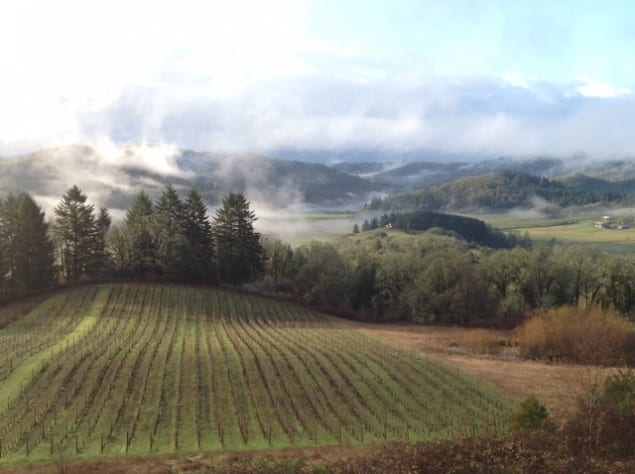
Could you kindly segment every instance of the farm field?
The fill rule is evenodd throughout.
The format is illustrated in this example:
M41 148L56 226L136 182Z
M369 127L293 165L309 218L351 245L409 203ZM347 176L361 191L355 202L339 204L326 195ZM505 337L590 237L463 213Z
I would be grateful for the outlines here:
M471 216L482 220L491 225L506 231L512 231L522 236L526 231L535 242L547 242L554 240L560 243L568 243L600 249L606 251L620 253L630 253L635 252L635 230L599 229L594 226L595 220L588 218L527 218L517 217L505 214L492 214L488 215L477 215Z
M537 227L523 227L515 229L518 233L522 234L526 231L534 241L547 241L554 239L559 242L571 243L593 247L608 251L623 253L628 253L635 252L635 231L632 229L625 230L607 229L599 229L594 226L594 221L590 220L584 220L569 224Z
M155 285L100 285L71 289L55 294L29 313L0 328L0 464L71 457L132 454L137 455L332 445L354 446L388 440L419 440L446 439L487 430L502 430L513 403L491 389L453 369L411 351L401 350L363 332L351 330L349 323L284 302L222 290Z
M561 226L578 223L580 219L565 217L524 217L506 213L501 214L480 214L466 215L483 221L502 230L512 230L539 227L546 227Z

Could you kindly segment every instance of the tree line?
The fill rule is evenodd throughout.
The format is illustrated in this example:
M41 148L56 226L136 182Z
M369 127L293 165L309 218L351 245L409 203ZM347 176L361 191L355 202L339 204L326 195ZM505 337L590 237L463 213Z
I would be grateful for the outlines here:
M7 302L47 289L60 282L65 283L114 277L139 280L158 280L195 283L242 283L260 274L263 262L263 252L259 234L253 229L256 217L244 195L232 193L226 196L212 219L208 215L208 210L198 191L192 189L183 200L174 187L167 185L155 203L143 190L138 194L121 224L114 227L108 209L96 209L77 186L73 186L63 196L54 210L54 219L48 223L41 209L27 192L0 199L0 302Z
M579 307L601 306L615 310L628 317L635 316L635 256L624 256L572 246L550 245L535 247L528 245L499 249L475 244L455 233L433 227L426 232L393 236L381 231L359 233L332 244L315 242L295 248L275 239L263 239L253 227L257 217L243 194L229 193L211 218L199 193L192 188L183 199L174 187L168 185L154 202L144 191L139 192L121 223L114 225L107 209L96 209L75 185L62 196L50 224L33 198L26 193L0 198L0 302L7 302L51 287L58 283L114 278L191 283L245 285L246 289L301 300L320 308L349 314L359 319L412 321L449 324L513 326L530 310L568 305ZM418 226L420 222L413 213L404 226Z
M358 318L379 321L399 320L427 323L511 327L519 323L529 311L564 306L584 308L598 306L615 310L629 318L635 317L635 256L624 256L568 245L553 245L499 249L475 246L455 237L432 231L416 235L394 237L385 232L379 231L345 239L336 245L315 242L295 249L279 241L265 241L266 257L264 278L252 286L256 290L298 298L314 305Z

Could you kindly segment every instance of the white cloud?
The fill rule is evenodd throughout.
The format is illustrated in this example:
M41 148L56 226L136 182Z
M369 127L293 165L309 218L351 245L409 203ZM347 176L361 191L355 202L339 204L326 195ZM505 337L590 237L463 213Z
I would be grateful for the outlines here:
M308 38L304 0L253 1L155 0L123 1L24 0L0 5L0 155L47 146L74 143L94 145L116 164L125 163L112 143L166 145L141 152L135 159L161 173L177 173L173 159L175 146L214 151L272 152L281 148L314 149L371 148L401 150L428 148L474 154L601 153L634 154L635 148L628 125L635 117L632 91L584 77L568 83L551 83L518 74L506 74L503 78L435 76L385 62L373 51L352 42L340 45L330 38Z
M627 88L621 88L613 87L603 82L585 77L581 76L576 79L581 83L576 89L579 94L585 97L594 98L601 98L605 99L625 96L631 94L631 91Z
M217 1L191 0L88 1L58 0L52 1L22 0L18 2L3 2L0 8L0 138L0 150L18 151L36 146L82 141L86 118L111 106L125 91L136 87L162 89L171 99L203 94L210 99L236 96L264 78L304 75L309 69L296 53L306 42L302 28L303 1L287 0L254 2L247 0Z

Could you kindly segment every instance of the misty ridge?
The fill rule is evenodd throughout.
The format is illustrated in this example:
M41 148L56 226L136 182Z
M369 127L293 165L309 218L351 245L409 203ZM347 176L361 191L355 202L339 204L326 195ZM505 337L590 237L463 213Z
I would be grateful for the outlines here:
M472 178L508 172L548 178L577 192L612 193L623 197L622 206L633 204L625 197L631 195L635 178L635 162L628 160L596 160L582 156L567 158L540 157L470 160L468 156L423 150L405 153L351 150L348 155L344 152L279 150L270 156L242 153L216 153L185 150L173 145L145 145L123 146L109 143L92 146L65 146L45 149L29 154L0 157L0 193L29 191L49 216L65 189L79 182L91 202L109 208L115 221L120 220L137 192L142 189L155 198L168 183L182 190L195 187L213 210L225 194L234 191L243 192L258 211L260 232L284 237L313 232L347 232L355 219L338 219L307 222L302 216L311 212L345 211L363 218L374 215L373 210L405 210L424 209L454 211L485 211L488 206L479 205L478 200L459 203L457 195L473 192L465 188L474 187ZM520 216L545 216L559 211L563 204L551 202L534 189L515 189L519 182L509 185L516 195L501 210ZM452 193L446 200L409 201L409 205L372 205L372 201L383 198L402 203L407 192ZM591 195L582 204L595 203ZM598 205L608 204L600 199Z

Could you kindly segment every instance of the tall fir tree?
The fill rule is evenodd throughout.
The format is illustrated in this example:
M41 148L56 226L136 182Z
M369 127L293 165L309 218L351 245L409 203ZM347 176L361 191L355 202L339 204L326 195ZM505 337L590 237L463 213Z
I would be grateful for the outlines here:
M173 185L167 185L157 201L154 216L154 234L157 252L158 264L164 277L173 280L182 281L188 278L187 255L190 250L188 241L185 235L185 207Z
M22 248L21 255L25 256L21 264L23 268L21 275L24 280L24 285L28 292L39 291L49 287L55 280L54 253L54 246L49 234L49 226L45 219L45 214L29 194L23 193L18 196L18 214L20 221L20 235L22 236L20 245Z
M95 221L95 226L93 232L93 240L94 238L93 249L94 254L92 261L92 267L89 272L94 275L106 275L109 271L109 258L106 246L107 237L112 223L112 219L107 209L102 207Z
M28 193L22 193L16 196L11 194L4 200L0 200L0 299L14 299L49 287L54 282L55 274L53 246L48 233L48 225L45 221L45 217L41 209Z
M2 271L2 290L6 300L13 299L16 297L17 280L17 268L20 257L18 248L20 235L19 230L18 205L16 196L10 193L6 198L0 201L0 242L2 246L2 261L0 264Z
M200 282L209 281L215 278L214 263L214 246L212 229L212 225L207 214L207 208L199 192L195 189L191 189L186 199L184 211L185 219L185 224L184 233L188 243L190 251L187 255L187 266L189 270L189 279Z
M68 281L75 281L87 275L92 277L97 269L104 263L98 260L104 255L103 249L98 247L101 243L96 237L98 230L94 212L94 206L86 202L87 198L76 185L66 192L61 201L55 209L56 220L53 226L53 230L58 250L58 256L63 278Z
M222 206L216 211L213 223L217 266L220 280L231 283L237 283L252 279L263 269L263 251L260 239L260 234L254 230L254 223L257 219L254 212L249 208L249 203L242 193L231 193L222 200Z
M117 232L113 238L113 242L119 241L120 249L113 251L121 256L122 260L121 270L128 275L137 278L149 277L159 272L154 224L154 207L149 196L142 189L136 197L130 209L127 211L123 226Z

